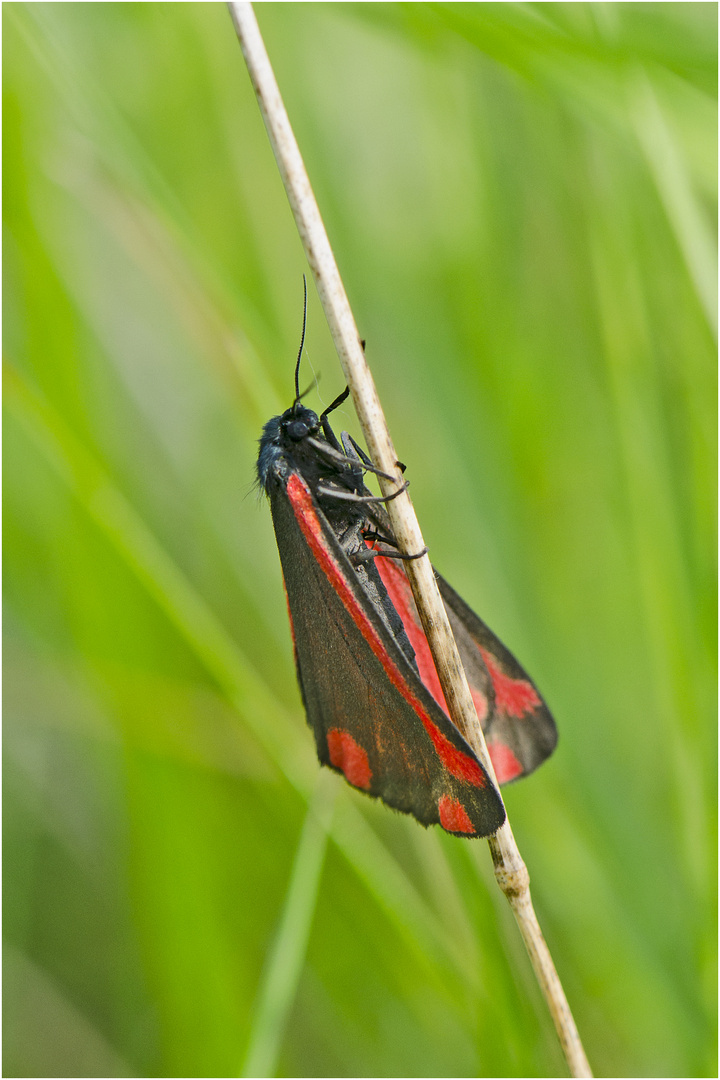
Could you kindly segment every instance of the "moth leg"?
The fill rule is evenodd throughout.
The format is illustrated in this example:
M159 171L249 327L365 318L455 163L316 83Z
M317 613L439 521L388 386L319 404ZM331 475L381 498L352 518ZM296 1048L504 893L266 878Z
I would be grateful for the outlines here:
M325 487L318 485L315 490L317 495L352 502L358 504L383 504L393 500L409 487L409 482L405 481L397 490L390 495L385 497L381 496L362 496L351 491L343 492L337 489Z
M373 557L385 557L408 561L413 561L422 557L430 550L425 546L420 552L413 554L402 554L397 550L395 541L374 530L370 530L363 533L364 539L389 545L396 549L392 551L372 549L367 549Z
M366 452L362 449L348 432L342 432L341 439L344 451L349 458L354 458L365 466L372 469L373 464Z
M305 444L310 446L325 460L331 463L350 467L357 470L359 475L361 470L366 468L370 471L389 480L394 480L397 478L380 470L362 465L354 458L349 458L340 450L336 450L329 442L316 439L311 436L307 436L304 440Z
M342 446L348 458L356 461L363 466L364 469L379 475L387 476L387 474L378 471L374 466L371 459L348 432L343 432L341 435ZM396 465L403 474L406 469L406 465L400 461L396 461Z
M328 419L328 414L335 410L346 400L349 395L349 388L347 385L345 389L324 411L320 417L320 422L326 438L332 447L339 453L343 453L343 448L334 433Z
M405 554L395 551L376 550L373 554L377 557L385 557L399 560L410 561L414 561L420 559L428 553L429 549L427 546L418 552L413 554Z

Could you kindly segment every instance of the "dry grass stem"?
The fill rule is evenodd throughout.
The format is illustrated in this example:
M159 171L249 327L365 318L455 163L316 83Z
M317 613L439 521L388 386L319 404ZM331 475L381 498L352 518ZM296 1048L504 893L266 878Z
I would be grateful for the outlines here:
M280 172L372 460L382 470L399 478L396 455L341 278L250 2L228 4ZM528 873L507 821L489 840L497 881L511 904L538 980L549 1006L572 1077L592 1076L568 1003L537 921L530 896ZM405 565L453 722L464 735L491 776L495 776L460 659L428 556ZM400 551L407 554L418 552L425 546L409 496L405 493L386 505ZM384 495L394 490L397 483L379 478Z

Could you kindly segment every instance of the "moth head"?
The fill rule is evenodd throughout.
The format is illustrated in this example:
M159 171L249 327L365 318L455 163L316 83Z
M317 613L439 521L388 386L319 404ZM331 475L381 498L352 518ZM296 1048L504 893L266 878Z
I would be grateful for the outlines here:
M299 442L308 437L317 434L320 429L320 423L317 414L311 410L306 408L296 401L294 405L284 413L281 419L281 430L284 436L294 442Z

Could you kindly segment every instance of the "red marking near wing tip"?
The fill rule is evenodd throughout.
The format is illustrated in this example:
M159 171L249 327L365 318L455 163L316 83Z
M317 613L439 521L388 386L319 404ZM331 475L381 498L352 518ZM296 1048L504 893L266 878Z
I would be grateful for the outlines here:
M443 764L454 777L479 787L486 787L486 777L479 763L473 758L459 750L442 734L408 686L400 672L390 658L374 626L369 621L327 544L309 488L298 474L293 473L288 480L287 491L297 521L313 553L345 607L395 687L405 699L424 725Z
M444 793L439 799L438 805L440 824L446 831L454 833L475 834L476 831L465 809L460 801Z
M330 760L333 766L341 770L350 784L364 790L370 790L372 775L366 751L360 746L349 732L335 728L327 732L327 742Z
M529 681L524 679L514 679L507 675L501 670L492 654L485 649L479 648L490 674L495 692L497 709L508 715L519 718L541 705L541 699Z
M512 751L507 745L500 743L488 743L487 747L496 775L499 784L503 784L519 776L523 771L523 767Z

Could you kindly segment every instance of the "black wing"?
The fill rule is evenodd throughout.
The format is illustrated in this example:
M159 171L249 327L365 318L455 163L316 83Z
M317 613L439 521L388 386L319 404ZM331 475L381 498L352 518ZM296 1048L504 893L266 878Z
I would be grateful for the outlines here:
M314 730L319 761L343 773L351 784L401 811L412 815L424 825L439 823L448 831L467 836L486 836L496 831L504 820L504 808L492 782L469 746L423 684L405 652L399 646L376 599L372 601L326 519L300 475L292 472L286 483L281 479L271 485L270 496L275 532L282 563L292 623L299 680L309 723ZM385 590L371 562L366 572L377 579L373 586Z

